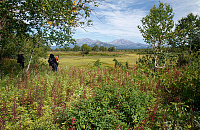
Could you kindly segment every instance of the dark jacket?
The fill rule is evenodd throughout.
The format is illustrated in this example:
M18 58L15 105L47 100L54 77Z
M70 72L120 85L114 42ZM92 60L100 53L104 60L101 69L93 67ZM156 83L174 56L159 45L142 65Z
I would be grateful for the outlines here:
M57 64L56 60L53 54L50 54L50 56L48 62L50 66L58 65Z

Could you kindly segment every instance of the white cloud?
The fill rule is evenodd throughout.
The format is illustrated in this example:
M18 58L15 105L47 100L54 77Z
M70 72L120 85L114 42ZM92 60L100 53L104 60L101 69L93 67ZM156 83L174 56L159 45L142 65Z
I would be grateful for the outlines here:
M179 20L183 17L185 17L190 13L192 13L196 15L200 15L199 12L200 14L199 10L200 12L200 0L180 0L182 1L178 0L168 0L167 3L171 5L175 13L174 19L175 21Z
M137 26L142 24L141 23L141 19L147 15L154 4L158 7L159 0L106 0L103 2L101 2L100 6L95 10L96 14L92 15L93 22L94 26L93 28L85 28L89 31L84 33L88 33L88 37L94 37L94 35L98 35L99 39L101 35L105 36L100 39L97 40L99 40L106 41L101 39L103 39L111 37L114 38L122 38L131 40L135 42L143 42L142 37ZM195 15L200 13L200 0L160 0L164 3L170 4L174 10L175 14L174 18L175 22L183 17L185 17L190 13L194 13ZM80 29L77 30L80 31Z
M137 27L140 23L141 25L140 19L141 21L142 17L146 15L146 11L138 9L125 9L111 4L107 4L107 7L110 7L105 9L105 7L101 8L100 6L100 8L104 10L102 10L98 12L97 11L98 17L102 18L100 20L96 19L95 18L94 24L95 29L92 28L87 30L90 32L97 32L101 34L117 37L126 37L124 38L133 37L140 37L142 38ZM118 2L119 4L123 2L124 6L123 4L124 7L130 5L130 3L125 3L124 0L122 0Z

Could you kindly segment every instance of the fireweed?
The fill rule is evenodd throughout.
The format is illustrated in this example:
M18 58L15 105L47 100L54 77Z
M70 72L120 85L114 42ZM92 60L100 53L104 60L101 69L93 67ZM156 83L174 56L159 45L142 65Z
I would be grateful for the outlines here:
M199 129L199 110L197 104L199 100L199 79L198 70L194 65L185 67L171 68L154 71L151 69L139 66L135 66L127 68L116 67L102 68L93 67L89 68L78 68L74 67L68 68L59 68L58 72L52 72L48 66L43 66L39 69L35 68L26 73L21 72L4 76L0 83L0 129L99 129L157 129L161 128L170 129L180 128L185 129ZM186 96L191 96L195 94L194 98L186 98Z

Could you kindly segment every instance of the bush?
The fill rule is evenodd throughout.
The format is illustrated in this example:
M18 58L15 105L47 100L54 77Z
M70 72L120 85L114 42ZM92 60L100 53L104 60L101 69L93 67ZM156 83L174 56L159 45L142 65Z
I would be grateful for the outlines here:
M178 59L176 65L177 63L177 66L187 65L188 64L188 60L183 54L183 53L179 54L178 55Z
M195 56L189 66L185 66L170 68L157 69L155 72L147 66L140 64L131 68L124 69L119 67L115 68L75 68L61 68L55 73L50 70L48 65L41 63L33 64L29 72L25 73L16 69L10 69L8 68L16 65L19 68L18 64L14 61L8 59L3 66L10 73L3 78L0 83L0 129L86 129L170 129L200 129L199 121L200 117L199 108L200 91L199 84L199 57Z
M196 110L200 110L199 101L200 103L200 84L199 75L198 75L200 72L198 63L195 63L190 66L184 66L177 68L172 69L174 70L168 70L159 78L162 78L163 85L165 86L168 91L165 95L169 95L165 97L167 98L166 100L169 98L174 102L178 96L179 97L180 97L182 102L183 102L191 108L194 106Z
M98 60L94 62L94 66L99 67L100 67L101 63L99 59Z
M76 129L114 129L121 128L119 129L132 128L136 128L145 119L148 114L149 108L150 105L155 104L155 99L152 94L148 92L144 92L137 90L132 86L128 86L117 88L119 87L117 87L106 85L103 86L94 90L94 96L89 98L88 99L84 98L84 91L81 96L79 100L70 108L72 109L65 109L63 113L67 113L68 117L68 120L59 120L57 121L61 124L66 124L64 125L67 129L71 125L72 119L73 118L75 122L73 125ZM62 114L61 113L56 116L61 116Z

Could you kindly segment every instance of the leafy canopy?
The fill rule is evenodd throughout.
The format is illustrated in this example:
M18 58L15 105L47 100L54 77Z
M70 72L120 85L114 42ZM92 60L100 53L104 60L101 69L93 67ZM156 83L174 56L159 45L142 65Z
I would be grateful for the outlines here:
M199 47L200 49L200 36L199 38L200 32L200 17L197 15L195 15L191 13L189 14L185 17L178 21L178 24L176 24L175 32L176 34L176 46L182 47L186 47L184 46L188 45L190 46L192 50L198 50Z
M171 5L164 4L161 2L159 2L159 7L156 7L155 4L151 10L150 8L150 12L147 16L142 18L141 23L142 21L142 26L138 26L139 29L142 34L143 37L146 43L153 45L154 45L157 43L159 46L164 44L168 42L170 37L171 37L172 33L172 28L174 27L174 23L173 19L174 15L173 10L170 6Z
M8 34L8 32L3 33L6 28L11 27L16 30L18 31L26 27L26 32L31 35L40 35L41 37L47 41L51 41L51 43L63 44L70 41L73 42L72 35L74 26L75 27L82 27L86 26L91 25L91 20L86 19L90 16L91 10L89 3L93 2L95 4L93 0L83 0L85 1L79 0L43 0L29 0L13 1L9 1L3 0L5 1L1 1L0 7L1 15L0 19L1 21L0 26L1 36L4 35ZM16 21L18 21L22 27L18 28L16 25ZM16 34L13 30L12 33ZM11 23L14 26L10 26Z
M142 26L138 26L139 29L146 43L150 44L152 47L154 54L155 67L165 67L167 56L166 50L164 46L165 45L170 43L174 36L172 30L173 26L174 28L174 23L173 19L174 15L173 10L170 6L171 5L164 4L161 2L159 2L159 7L156 7L155 4L151 10L150 8L150 14L145 17L142 18L141 23L142 21Z

